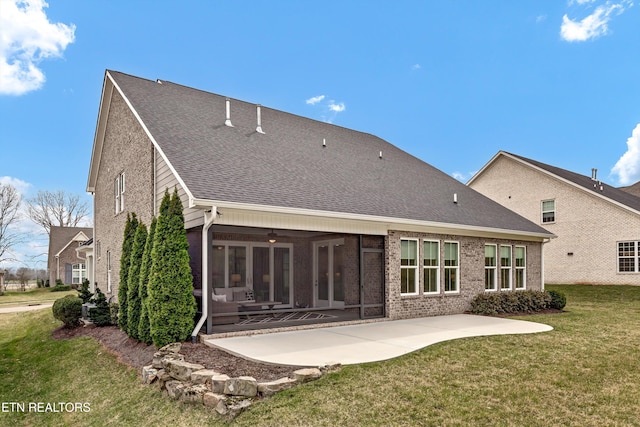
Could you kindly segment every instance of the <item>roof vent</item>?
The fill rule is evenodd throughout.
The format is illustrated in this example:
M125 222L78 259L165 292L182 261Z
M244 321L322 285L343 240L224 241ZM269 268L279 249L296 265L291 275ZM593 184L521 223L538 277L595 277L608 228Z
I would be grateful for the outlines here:
M326 140L324 137L323 140L322 146L325 147L326 147Z
M382 156L382 151L379 151L379 158L382 159L383 155Z
M597 170L596 168L592 168L592 175L591 179L594 181L598 180L597 179Z
M228 98L226 98L226 116L225 125L230 127L234 127L231 122L230 117L230 99Z
M159 79L157 79L157 83L160 84L164 83Z
M261 106L258 104L257 106L256 104L257 123L256 132L262 134L264 134L264 131L262 130L261 123Z
M453 203L456 204L458 203L458 197L457 193L454 193L453 196Z

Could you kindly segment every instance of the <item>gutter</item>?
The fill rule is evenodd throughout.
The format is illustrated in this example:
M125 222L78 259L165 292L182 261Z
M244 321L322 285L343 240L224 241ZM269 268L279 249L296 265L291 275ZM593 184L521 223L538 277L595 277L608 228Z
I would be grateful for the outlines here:
M217 213L216 205L211 205L210 208L204 211L204 223L202 233L202 311L202 315L192 332L191 337L193 343L197 343L197 336L201 328L206 321L208 316L208 304L210 297L208 288L209 288L208 258L209 256L208 232L215 221Z

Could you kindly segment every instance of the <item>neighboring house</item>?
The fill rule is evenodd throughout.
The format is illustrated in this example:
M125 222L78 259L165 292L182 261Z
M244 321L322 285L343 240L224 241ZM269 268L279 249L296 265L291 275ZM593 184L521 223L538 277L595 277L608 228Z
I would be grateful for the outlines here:
M94 225L95 275L98 285L111 296L116 296L123 231L128 212L134 212L147 226L158 210L164 191L177 189L183 201L195 293L201 312L194 334L204 325L207 332L259 327L240 314L269 312L264 320L386 317L394 319L465 312L476 294L489 290L542 289L541 259L543 242L553 234L474 191L444 173L375 136L168 82L148 80L113 71L106 71L87 187L94 196Z
M619 189L636 196L640 198L640 182L638 182L630 186L624 187L620 187Z
M640 285L640 198L597 180L597 170L593 169L591 176L583 175L506 152L500 151L468 182L469 186L540 225L558 236L545 246L544 265L545 283L633 284Z
M78 285L82 283L83 279L88 278L87 273L87 259L84 253L76 251L93 237L93 229L85 227L64 227L52 226L50 230L48 257L48 266L50 286L55 286L57 278L65 284L74 285Z

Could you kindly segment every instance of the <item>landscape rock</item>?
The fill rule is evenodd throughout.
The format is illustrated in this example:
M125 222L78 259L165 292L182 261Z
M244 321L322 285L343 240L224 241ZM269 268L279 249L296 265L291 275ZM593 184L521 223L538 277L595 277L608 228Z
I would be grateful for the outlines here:
M174 353L179 353L181 349L182 344L179 342L174 342L176 343L171 343L164 346L158 350L159 353L163 353L165 355Z
M165 359L165 371L173 378L177 380L184 381L189 381L193 372L204 369L204 366L197 364L186 362L187 361L168 359L170 360Z
M239 402L231 404L227 404L227 408L228 410L227 414L228 418L232 419L239 415L240 413L246 409L251 406L252 402L251 400L246 399Z
M173 360L184 361L184 355L176 353L166 354L166 355L159 352L156 352L153 357L152 366L157 369L165 369L167 361Z
M203 403L205 407L212 408L216 408L217 406L220 401L226 401L227 397L226 395L217 393L210 392L206 392L203 396Z
M167 389L166 388L166 384L167 382L172 380L172 377L163 369L157 371L157 381L159 385L161 390Z
M152 384L157 378L158 370L149 365L150 366L144 366L142 369L142 380L143 384Z
M231 378L226 381L225 386L224 393L234 396L241 396L252 397L257 395L257 382L255 378L247 376L243 376L236 378Z
M203 397L208 391L208 387L204 384L193 384L195 385L186 386L183 388L179 401L190 404L203 404Z
M341 363L337 362L328 362L328 363L320 367L319 368L322 373L327 373L336 372L340 371L342 366Z
M315 380L322 376L322 372L317 368L303 368L293 372L293 375L296 381L302 383Z
M171 380L166 382L165 386L168 394L171 398L176 399L180 399L184 392L185 386L181 381Z
M224 394L225 387L226 383L226 381L230 379L231 378L227 375L221 374L220 375L216 375L212 376L211 382L212 382L211 390L213 393Z
M291 388L297 383L295 379L289 378L281 378L274 381L258 383L258 391L264 396L271 396L277 393Z
M197 384L202 384L211 383L211 380L214 375L220 375L220 373L210 369L204 369L197 371L193 372L190 379L192 383Z

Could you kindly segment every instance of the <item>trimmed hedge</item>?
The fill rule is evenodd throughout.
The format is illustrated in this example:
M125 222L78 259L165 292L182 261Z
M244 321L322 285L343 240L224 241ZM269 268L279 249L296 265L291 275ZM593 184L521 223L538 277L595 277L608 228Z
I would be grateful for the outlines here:
M68 295L55 301L52 308L54 317L63 322L66 328L73 328L79 325L82 314L82 301L78 296Z
M101 288L96 287L95 297L93 300L96 305L96 307L89 309L89 317L92 322L98 327L107 326L114 324L112 319L109 302L108 304L105 294L99 289Z
M62 284L63 285L57 284L54 287L50 288L50 292L58 292L67 291L71 290L71 286Z
M524 291L489 293L478 294L471 303L471 312L475 314L492 315L514 313L531 313L552 308L562 308L559 303L552 307L553 297L550 292L526 290ZM556 296L557 299L560 300L560 296ZM560 294L564 298L562 294L555 292L556 294ZM564 299L565 304L567 299Z

